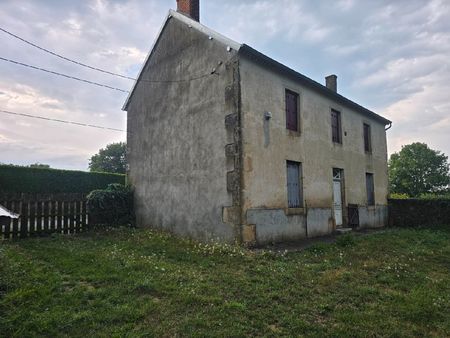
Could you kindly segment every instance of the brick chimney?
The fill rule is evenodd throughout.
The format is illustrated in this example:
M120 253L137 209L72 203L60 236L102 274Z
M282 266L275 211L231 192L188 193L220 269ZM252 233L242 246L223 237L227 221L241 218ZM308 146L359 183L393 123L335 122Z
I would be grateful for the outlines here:
M325 76L326 83L326 87L335 92L337 92L337 76L333 74L334 75L330 75L326 77Z
M199 21L200 12L199 1L200 0L177 0L177 11L188 16L197 21Z

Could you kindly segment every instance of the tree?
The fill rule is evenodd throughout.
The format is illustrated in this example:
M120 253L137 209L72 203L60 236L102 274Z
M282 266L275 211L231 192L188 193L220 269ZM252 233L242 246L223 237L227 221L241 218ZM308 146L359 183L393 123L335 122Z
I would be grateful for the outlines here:
M52 168L47 164L43 164L38 162L33 164L32 164L27 167L31 168L48 169Z
M422 194L431 193L436 193L444 191L448 188L450 181L448 157L439 151L432 150L424 143L413 143L409 145L403 146L400 152L392 154L389 161L389 171L390 187L391 193L407 194L412 197L417 197Z
M92 156L89 163L89 167L90 171L101 172L117 173L124 174L126 171L126 143L121 142L117 143L108 144L105 148L100 149L98 153Z

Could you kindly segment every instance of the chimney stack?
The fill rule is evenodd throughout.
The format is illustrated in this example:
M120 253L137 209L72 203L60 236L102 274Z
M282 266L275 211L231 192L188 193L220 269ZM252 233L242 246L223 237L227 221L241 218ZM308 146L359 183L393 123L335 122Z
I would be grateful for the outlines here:
M177 11L190 17L194 20L198 21L199 22L200 17L200 13L199 0L177 0Z
M330 75L326 77L325 76L326 83L326 87L331 90L335 92L337 92L337 76L333 74L334 75Z

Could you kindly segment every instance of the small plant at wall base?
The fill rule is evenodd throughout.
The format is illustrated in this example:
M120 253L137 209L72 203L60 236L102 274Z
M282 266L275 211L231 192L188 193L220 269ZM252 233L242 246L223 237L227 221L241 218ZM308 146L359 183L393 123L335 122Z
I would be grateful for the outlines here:
M392 193L390 194L389 195L389 199L408 199L410 198L409 195L400 193Z
M93 190L87 197L87 206L91 223L97 225L106 225L110 226L127 225L133 226L134 222L133 201L133 193L130 187L119 184L110 184L105 190Z
M444 192L450 183L450 179L448 157L439 151L431 149L424 143L413 143L409 145L403 146L400 152L392 154L389 161L389 170L390 190L392 194L405 194L411 197L418 197L423 194L434 194Z

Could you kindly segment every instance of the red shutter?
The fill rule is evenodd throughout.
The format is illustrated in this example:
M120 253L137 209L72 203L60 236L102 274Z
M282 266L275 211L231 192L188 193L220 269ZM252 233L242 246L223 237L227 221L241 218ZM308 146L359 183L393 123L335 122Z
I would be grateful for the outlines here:
M341 143L341 135L340 116L340 112L333 110L331 112L331 119L332 137L332 141L336 143Z
M290 91L286 90L286 94L285 98L286 104L286 128L290 130L297 131L298 131L298 94L295 93Z
M364 124L364 148L366 152L370 152L371 151L370 136L370 127L368 124Z

